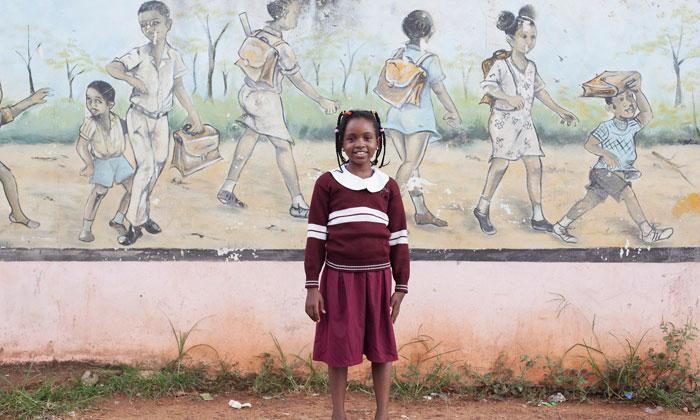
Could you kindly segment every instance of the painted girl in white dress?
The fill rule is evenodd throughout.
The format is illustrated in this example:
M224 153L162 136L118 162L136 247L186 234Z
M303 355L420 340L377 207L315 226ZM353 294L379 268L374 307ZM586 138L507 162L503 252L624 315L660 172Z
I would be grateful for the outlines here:
M517 17L513 13L506 11L501 12L496 26L506 33L507 41L512 49L504 54L505 58L495 60L493 65L481 85L484 93L492 97L489 130L492 146L490 165L483 191L474 213L483 232L489 235L495 234L496 230L491 223L489 216L490 202L511 161L522 160L526 168L528 192L533 211L531 225L534 230L552 232L552 224L545 219L542 209L542 167L541 158L544 154L532 120L532 110L535 97L562 119L568 125L575 125L578 121L576 116L556 103L548 93L533 61L525 57L535 47L537 35L534 10L530 5L521 8Z

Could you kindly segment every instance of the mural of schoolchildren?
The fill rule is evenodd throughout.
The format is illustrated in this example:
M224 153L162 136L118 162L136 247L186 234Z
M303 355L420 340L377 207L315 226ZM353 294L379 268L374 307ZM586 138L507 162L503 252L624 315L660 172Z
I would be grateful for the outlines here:
M487 71L481 86L491 105L491 115L489 121L489 132L492 144L492 151L488 173L482 194L473 212L483 233L492 235L497 232L490 220L490 205L497 188L508 168L510 162L522 160L526 168L527 188L532 207L531 227L537 231L552 232L552 224L547 221L542 211L542 167L541 158L544 154L540 146L540 141L532 120L532 110L535 97L555 113L568 125L575 125L578 120L576 116L556 103L548 93L533 61L528 59L527 55L535 46L537 39L537 32L534 9L528 5L521 8L517 16L508 11L502 11L498 19L497 28L505 32L507 42L512 47L510 51L500 51L494 54L492 67Z
M554 224L553 233L565 243L577 243L578 239L568 231L574 221L606 200L608 196L625 203L629 214L640 230L640 238L647 243L652 243L670 238L673 233L673 228L662 228L650 223L646 217L632 187L631 181L640 177L641 173L633 167L637 157L635 137L653 118L651 107L642 89L641 75L635 71L616 96L605 98L608 110L613 114L613 118L603 122L591 133L585 145L585 150L600 157L589 173L590 182L585 196L573 206L561 220Z
M0 160L0 183L2 183L3 189L11 209L9 216L10 222L20 224L32 229L38 228L41 225L27 216L21 208L16 180L10 169ZM0 127L11 122L20 114L30 108L36 105L46 103L45 97L51 92L46 88L38 90L32 95L11 106L0 108ZM2 100L2 91L0 87L0 103Z
M85 166L79 174L89 177L93 188L87 200L84 212L83 226L78 239L84 242L91 242L95 240L92 230L92 226L100 203L114 184L119 184L125 189L118 210L109 225L117 231L120 236L128 233L124 224L126 212L129 204L131 187L134 170L124 154L128 135L126 122L112 111L115 103L115 90L109 83L99 80L89 83L86 92L86 107L90 114L84 121L80 129L78 138L76 142L76 149Z
M227 177L217 194L217 198L221 203L232 207L243 208L247 206L233 192L243 170L260 138L267 138L275 148L277 164L291 198L290 215L299 218L308 218L309 207L302 194L292 149L293 140L287 127L281 96L283 79L287 78L296 88L319 105L328 115L338 110L338 103L324 97L310 84L302 76L298 62L292 47L283 39L283 32L296 28L302 9L302 0L273 0L266 5L271 19L263 29L252 31L244 42L253 42L258 48L274 50L271 61L267 59L262 65L265 69L256 73L253 71L247 72L244 65L245 82L240 89L238 98L244 114L239 120L245 127L245 131L238 141ZM241 49L243 55L248 53L245 43Z
M402 28L408 40L405 46L396 51L392 58L402 60L418 68L414 70L425 72L425 76L417 101L405 102L401 104L394 103L389 110L385 123L386 133L393 143L401 160L401 164L398 169L395 177L403 193L407 190L415 209L414 218L416 224L443 227L448 226L447 222L433 215L426 205L420 178L419 168L425 156L429 143L440 139L441 136L437 129L435 112L432 101L431 93L434 93L447 112L443 119L453 128L458 128L461 124L461 118L443 82L446 76L442 69L438 56L425 50L423 44L427 42L435 32L434 22L430 14L422 10L414 10L403 19ZM379 85L376 91L382 97L382 89ZM419 79L413 78L414 83Z
M183 78L188 72L181 55L166 39L172 25L170 10L165 3L158 1L149 1L142 4L138 11L138 21L142 32L149 42L132 50L108 64L106 68L111 76L132 86L131 105L126 115L128 132L136 162L136 170L133 179L132 194L126 217L131 224L125 235L119 237L119 243L126 246L133 244L142 236L142 228L151 234L161 233L161 228L151 217L151 194L163 169L169 153L170 145L170 133L168 123L168 115L173 105L173 96L177 99L187 113L192 132L202 132L200 118L184 85Z

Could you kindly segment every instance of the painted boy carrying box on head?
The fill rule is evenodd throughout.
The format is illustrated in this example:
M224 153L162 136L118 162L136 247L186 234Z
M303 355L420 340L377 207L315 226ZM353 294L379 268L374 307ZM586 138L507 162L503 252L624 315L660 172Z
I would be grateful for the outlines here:
M11 208L9 219L12 223L22 224L29 228L34 229L40 227L39 223L28 218L21 208L17 186L15 178L9 168L0 160L0 181ZM49 90L45 88L37 90L34 94L11 106L0 109L0 127L11 122L20 114L33 106L45 103L45 97L49 94ZM2 89L0 85L0 103L2 100Z
M142 31L150 43L134 49L107 65L107 71L111 76L129 83L133 88L130 107L126 116L128 131L136 162L136 170L133 181L132 195L126 218L131 224L127 233L119 238L119 244L130 245L136 242L142 235L142 228L153 235L161 232L161 228L150 216L150 196L163 169L169 153L170 145L170 134L167 116L173 105L173 95L188 113L188 120L192 127L191 131L197 133L203 131L199 116L183 83L183 76L188 72L181 55L167 41L167 35L172 25L169 8L161 1L149 1L142 4L138 12L138 20Z
M652 243L669 238L673 233L673 228L659 228L648 222L634 192L630 181L642 175L633 166L637 157L635 141L635 135L653 119L651 107L641 88L642 84L640 73L632 72L624 79L619 75L626 76L621 72L606 72L609 76L608 87L615 87L611 83L620 83L611 95L604 92L596 93L594 85L591 90L590 82L595 82L599 77L584 85L585 96L602 96L614 118L603 122L591 133L584 147L592 154L599 156L598 161L589 173L590 182L585 196L573 206L563 218L553 226L553 233L563 241L569 243L577 243L577 239L567 231L574 221L604 201L609 196L624 202L630 215L640 229L640 238L647 243ZM607 84L602 79L601 84Z

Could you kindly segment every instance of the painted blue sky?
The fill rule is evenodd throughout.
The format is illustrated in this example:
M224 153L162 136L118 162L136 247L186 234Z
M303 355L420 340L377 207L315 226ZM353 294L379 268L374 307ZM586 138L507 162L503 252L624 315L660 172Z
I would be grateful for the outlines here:
M626 54L635 43L653 37L670 21L658 15L683 3L700 12L700 0L634 0L607 0L567 1L533 0L538 16L539 41L530 58L538 64L539 71L553 94L580 95L580 84L602 70L633 69L641 71L651 94L665 101L672 101L673 76L670 59L662 55ZM108 60L144 42L135 15L141 0L35 0L31 2L6 2L3 13L4 25L0 30L5 48L0 51L0 80L8 97L24 96L28 90L26 72L20 59L14 51L26 43L26 25L31 25L33 37L43 42L43 56L35 57L33 68L37 87L47 85L53 88L57 97L66 96L67 88L63 72L47 65L45 60L60 43L73 38L96 58ZM422 8L433 13L437 31L428 47L448 63L461 53L473 54L476 58L485 57L495 49L506 47L503 34L495 28L495 21L501 9L516 11L524 3L520 1L432 0L345 0L341 7L346 15L327 35L339 44L361 40L366 43L358 56L367 56L376 61L378 70L384 58L405 40L400 27L402 17L413 9ZM170 4L176 17L171 39L194 38L205 40L200 20L183 18L192 2L182 0L171 0ZM247 11L254 26L259 26L268 19L263 0L229 1L212 0L206 3L217 17L223 9L232 12ZM219 54L222 59L233 62L243 35L237 20L233 18L233 26L222 42ZM286 35L293 47L314 25L308 19ZM340 50L328 52L326 67L331 77L341 73L338 58L344 53ZM76 82L76 90L81 96L85 85L95 78L108 78L105 74L87 73ZM201 52L198 80L201 87L205 84L206 51ZM688 74L697 73L700 66L699 59L688 61L683 70ZM302 51L298 51L306 77L311 78L311 68ZM454 70L448 74L448 83L458 84L461 76ZM476 74L469 85L475 90L479 84ZM687 45L698 44L698 39L688 39ZM360 83L361 76L357 76L353 83ZM239 79L238 70L231 71ZM214 28L221 23L214 21Z

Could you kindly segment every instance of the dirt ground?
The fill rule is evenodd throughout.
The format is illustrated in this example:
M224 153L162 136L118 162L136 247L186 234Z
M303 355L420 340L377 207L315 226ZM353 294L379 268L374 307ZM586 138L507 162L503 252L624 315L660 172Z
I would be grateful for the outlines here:
M305 419L328 419L330 415L330 398L326 395L312 396L294 395L266 400L258 397L243 394L215 396L213 401L198 401L191 397L168 398L155 401L112 399L106 401L94 410L78 414L75 418L86 419L229 419ZM553 408L528 406L521 401L466 401L455 399L439 399L431 401L413 402L392 401L390 413L390 419L481 419L485 420L542 419L604 419L617 420L654 418L663 419L675 419L698 418L698 414L664 411L654 415L643 412L646 406L618 405L603 402L583 403L565 403ZM368 396L361 394L349 394L346 409L348 420L373 419L374 401ZM253 408L238 410L228 407L229 399L251 403Z
M273 148L267 141L259 144L240 181L235 193L250 206L246 209L230 209L216 201L216 193L226 174L235 143L224 142L221 150L225 160L178 183L173 182L173 171L165 170L153 194L152 215L165 231L159 236L146 235L135 245L148 248L267 249L304 248L307 222L289 217L289 197L276 166ZM507 173L492 205L492 221L500 232L491 238L481 234L471 212L480 194L488 164L490 145L482 140L458 146L442 143L431 145L421 168L428 206L450 224L447 228L417 226L412 220L412 205L406 200L412 248L559 248L567 246L551 235L535 233L529 227L530 209L522 163L515 163ZM78 241L84 204L91 187L79 173L82 164L72 145L0 145L0 158L11 168L19 183L21 199L27 213L43 224L35 232L9 223L4 215L0 222L0 247L75 248L117 248L116 233L106 225L114 213L121 195L121 187L115 187L103 202L92 229L97 240L89 245ZM660 245L673 247L700 246L700 207L688 205L700 190L700 146L687 145L640 148L637 166L644 175L633 185L650 221L675 228L674 236ZM545 146L543 191L545 214L553 221L558 219L584 194L588 171L596 159L580 146ZM624 205L610 199L574 225L580 240L578 247L646 247L638 237L638 230L627 214ZM294 150L302 189L309 201L315 179L324 171L335 166L332 143L299 141ZM383 170L394 176L399 161L390 145L388 157L391 164ZM4 198L0 198L0 212L6 206ZM686 181L676 169L684 173Z

